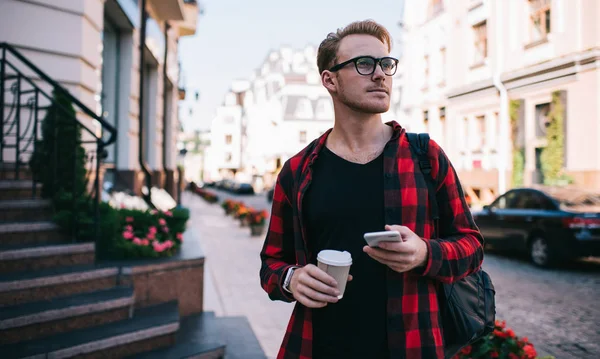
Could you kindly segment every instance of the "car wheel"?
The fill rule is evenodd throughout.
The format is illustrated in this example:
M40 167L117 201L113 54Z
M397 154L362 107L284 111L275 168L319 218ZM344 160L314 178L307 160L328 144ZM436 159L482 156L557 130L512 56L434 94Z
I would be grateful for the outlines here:
M532 262L536 265L542 267L548 267L554 264L554 257L552 249L548 241L544 238L540 236L535 236L532 240L530 246L530 257Z

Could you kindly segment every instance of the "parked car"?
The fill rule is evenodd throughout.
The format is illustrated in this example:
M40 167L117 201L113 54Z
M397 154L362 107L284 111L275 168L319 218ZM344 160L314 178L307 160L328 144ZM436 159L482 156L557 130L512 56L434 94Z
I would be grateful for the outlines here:
M526 252L535 265L547 267L578 257L600 255L600 192L571 187L532 186L534 187L513 189L498 197L489 205L484 206L481 211L473 212L473 216L484 237L486 244L496 248Z
M236 183L233 188L233 192L237 194L246 194L253 195L255 192L253 186L249 183Z

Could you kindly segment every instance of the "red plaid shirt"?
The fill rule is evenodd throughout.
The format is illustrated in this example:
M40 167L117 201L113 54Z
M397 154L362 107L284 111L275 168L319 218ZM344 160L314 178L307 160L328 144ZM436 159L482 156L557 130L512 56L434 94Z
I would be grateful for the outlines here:
M384 148L384 197L386 223L404 225L421 237L427 245L428 255L426 266L403 274L387 269L388 300L387 309L390 358L428 359L433 358L444 358L444 346L437 292L440 282L449 283L465 277L480 268L483 258L483 239L471 215L454 168L438 144L431 139L429 153L433 176L437 184L436 196L439 208L439 221L436 226L430 215L426 179L419 169L418 160L412 153L403 128L395 122L389 122L393 129L393 136ZM330 130L285 163L278 177L274 192L271 217L268 232L261 254L262 266L260 272L261 285L271 299L291 302L295 299L281 287L287 269L294 265L305 266L315 254L307 252L306 233L302 216L302 199L312 180L312 165L325 143ZM277 359L312 359L312 310L297 302L289 323ZM435 233L441 234L433 239Z

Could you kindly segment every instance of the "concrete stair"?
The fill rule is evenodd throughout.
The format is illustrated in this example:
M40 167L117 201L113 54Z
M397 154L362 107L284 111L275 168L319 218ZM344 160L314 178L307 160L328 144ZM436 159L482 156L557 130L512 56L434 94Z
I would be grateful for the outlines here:
M8 306L0 308L0 329L3 334L0 338L0 345L16 343L21 341L36 339L47 336L109 323L126 319L132 317L134 301L133 288L129 287L115 287L113 288L65 297L59 297L51 300Z
M120 285L121 269L118 264L96 264L95 243L78 241L62 231L52 220L53 210L51 201L40 198L41 186L32 182L32 173L25 167L20 169L18 179L13 166L0 163L0 358L120 358L124 357L173 358L225 358L225 345L213 331L218 331L206 322L214 321L214 315L203 316L206 323L201 326L198 318L180 318L178 302L174 301L137 309L134 285ZM182 322L186 330L179 330Z
M44 338L20 343L1 346L0 351L5 359L14 358L35 358L39 357L52 358L117 358L134 355L164 347L175 345L175 336L179 328L179 315L176 301L138 310L133 317L111 323L80 330L74 336L72 332L54 335Z

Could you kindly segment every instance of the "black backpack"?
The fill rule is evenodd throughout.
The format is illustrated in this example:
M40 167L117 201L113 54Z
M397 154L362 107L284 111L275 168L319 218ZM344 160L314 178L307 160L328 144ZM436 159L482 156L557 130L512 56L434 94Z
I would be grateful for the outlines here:
M460 280L450 284L442 283L438 292L445 346L445 358L451 358L455 355L464 347L491 333L495 326L495 290L490 277L486 272L481 269L476 272ZM437 200L435 179L431 175L431 164L428 157L429 141L429 135L425 133L418 134L414 133L406 133L411 148L418 160L420 169L425 179L428 189L432 216L435 221L439 221L439 213Z

